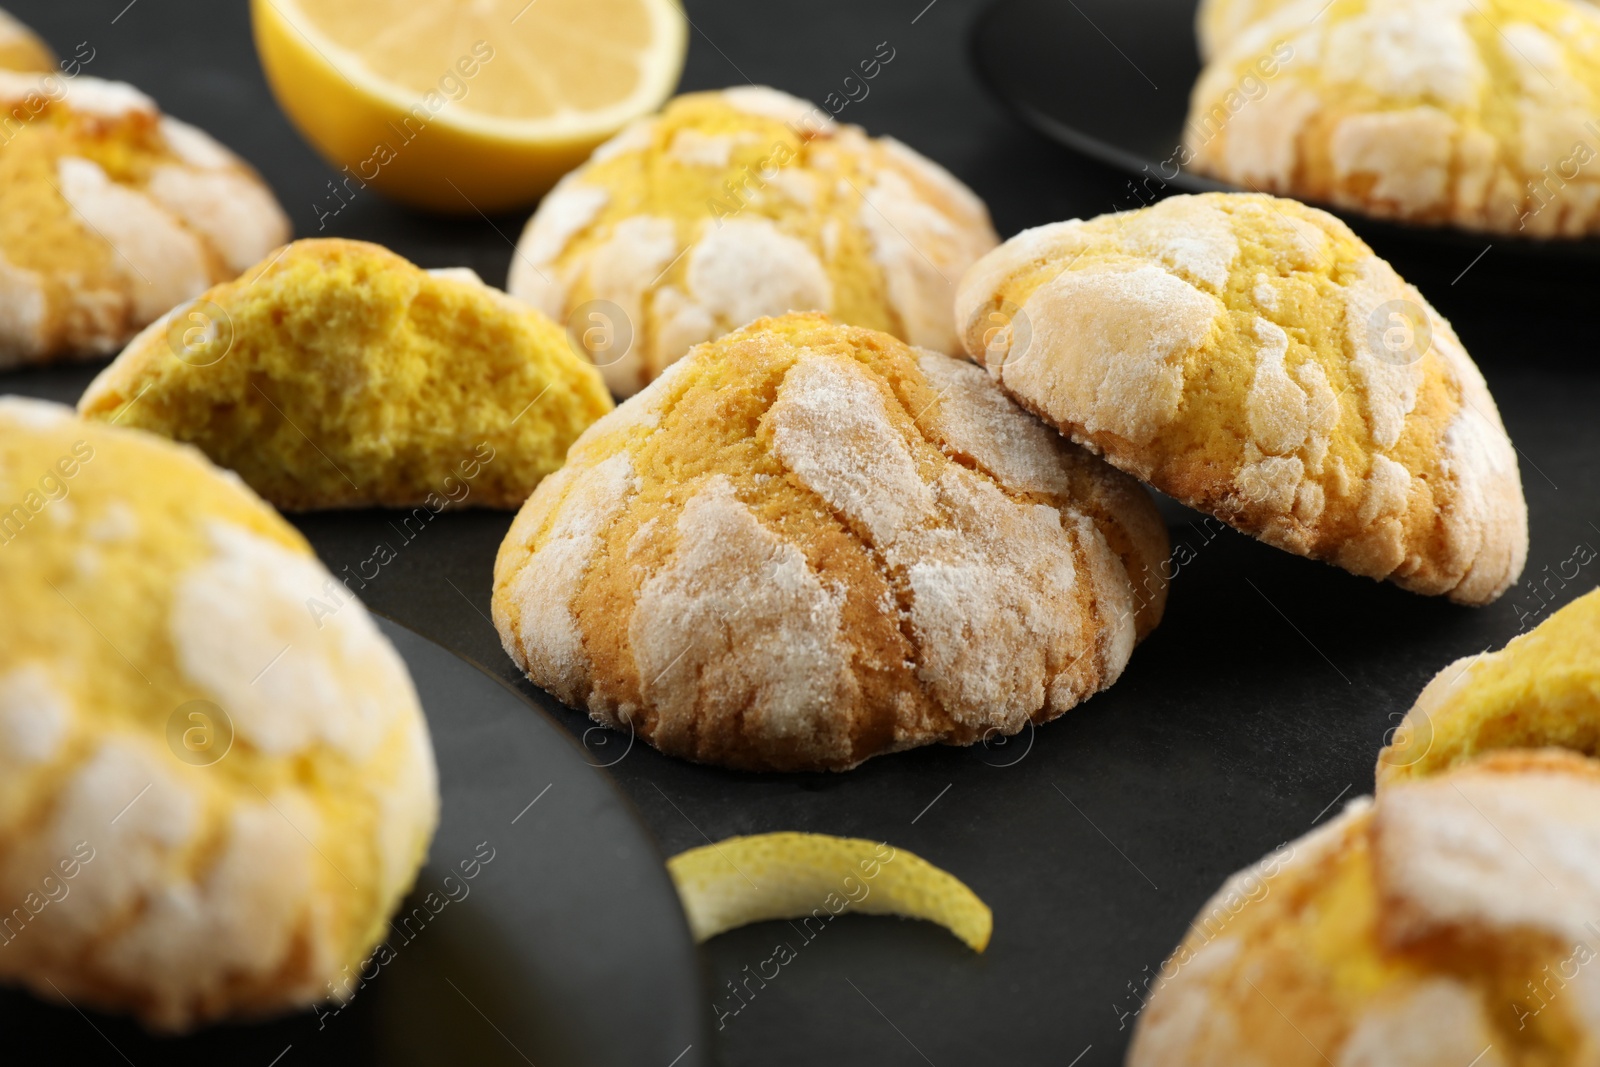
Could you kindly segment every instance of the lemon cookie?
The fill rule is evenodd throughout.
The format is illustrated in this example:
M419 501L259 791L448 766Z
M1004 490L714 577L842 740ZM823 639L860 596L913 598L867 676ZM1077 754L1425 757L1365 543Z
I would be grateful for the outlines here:
M845 769L879 753L938 742L963 744L1053 718L1117 679L1138 640L1156 626L1165 602L1166 531L1146 491L1016 408L976 366L812 313L757 322L704 346L580 437L561 472L541 485L515 520L496 561L493 609L505 649L535 683L604 724L633 732L669 754L750 770Z
M49 47L28 28L4 10L0 8L0 69L20 71L53 72L56 66L56 60Z
M158 1029L183 1029L206 1021L292 1010L336 995L384 931L387 918L414 881L437 820L436 770L426 725L405 666L353 596L320 617L306 607L336 585L301 536L245 487L195 452L147 435L80 420L64 407L5 397L0 408L0 687L0 977L50 1000L131 1013Z
M596 370L573 350L565 333L536 311L486 286L469 270L426 272L379 246L344 240L305 240L152 325L91 384L78 405L86 416L153 431L197 446L282 509L302 509L375 505L440 509L452 506L519 507L542 478L559 467L571 442L613 405Z
M858 127L837 124L821 109L768 88L745 87L678 97L657 117L637 123L597 150L589 163L564 179L546 198L522 235L508 289L573 328L620 397L631 395L697 344L764 316L815 309L846 323L889 332L915 345L951 353L958 351L948 314L954 284L969 265L997 243L984 203L947 172L892 138L871 139Z
M1414 590L1476 605L1494 600L1523 570L1527 545L1526 511L1516 457L1482 377L1443 318L1337 218L1294 202L1254 195L1177 196L1145 210L1045 226L1019 235L977 264L962 282L956 305L967 348L1015 398L1077 441L1158 489L1283 549Z
M1196 17L1196 35L1202 60L1208 61L1257 21L1284 8L1295 0L1201 0Z
M140 329L179 303L240 272L288 238L288 222L270 192L250 169L200 130L160 114L152 101L128 85L82 76L72 79L0 71L0 108L9 115L0 138L0 366L113 353Z
M1600 33L1600 14L1590 5L1563 0L1293 0L1239 32L1217 52L1194 88L1186 136L1193 170L1259 191L1282 193L1388 218L1534 236L1577 236L1600 230ZM1289 54L1268 81L1255 77L1260 56Z
M1558 747L1593 756L1600 754L1600 589L1580 597L1498 651L1460 659L1439 672L1420 695L1378 760L1377 778L1380 788L1391 782L1432 775L1486 751L1508 748Z
M1162 968L1138 1023L1127 1061L1129 1067L1467 1067L1586 1067L1600 1059L1600 967L1593 964L1600 952L1600 873L1592 860L1600 846L1600 765L1570 753L1503 753L1434 779L1402 784L1350 806L1343 815L1232 878L1192 922L1190 935Z

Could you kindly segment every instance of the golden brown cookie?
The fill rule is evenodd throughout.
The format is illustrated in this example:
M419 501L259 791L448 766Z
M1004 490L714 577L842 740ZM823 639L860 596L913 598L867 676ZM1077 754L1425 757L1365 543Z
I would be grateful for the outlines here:
M1137 641L1157 625L1165 602L1166 531L1146 491L1023 413L970 364L813 314L764 320L702 347L580 437L562 470L534 492L502 545L495 569L494 617L507 651L536 684L608 725L633 732L669 754L727 766L767 770L845 769L874 755L936 742L964 744L1054 718L1118 678Z
M1019 234L978 263L963 280L955 308L968 351L1025 407L1122 469L1177 498L1277 547L1419 592L1470 604L1492 602L1520 575L1527 554L1527 520L1516 456L1482 377L1446 321L1338 219L1295 202L1245 193L1174 197L1148 209L1046 226Z
M0 69L37 72L55 72L56 60L49 47L28 28L4 10L0 8Z
M417 508L420 523L449 506L519 507L543 477L560 467L568 447L589 424L613 407L599 375L571 346L564 332L536 311L483 284L470 270L424 271L377 245L344 240L305 240L291 245L264 263L152 324L91 384L78 405L83 414L192 443L279 507L294 510L375 505Z
M143 327L178 304L235 275L287 240L290 225L269 190L247 166L198 129L161 114L151 100L128 85L82 76L71 78L0 71L0 111L11 116L0 142L0 367L63 358L103 356L116 351Z
M1600 589L1576 599L1500 650L1458 660L1439 672L1420 695L1378 760L1377 779L1380 789L1393 782L1436 774L1485 752L1508 748L1556 747L1592 756L1600 754Z
M941 168L892 138L870 138L858 127L838 124L822 109L769 88L745 87L678 97L658 116L635 124L599 149L546 197L523 234L507 288L568 326L586 344L616 395L630 396L694 346L765 315L816 309L849 324L883 330L919 346L953 354L960 349L948 319L951 294L963 271L998 242L984 205L970 190Z
M1565 0L1216 0L1201 11L1202 40L1216 49L1192 93L1182 161L1198 172L1256 191L1281 194L1386 218L1525 236L1580 236L1600 231L1600 12L1590 4Z
M183 1029L214 1020L287 1012L348 992L423 861L439 813L435 765L427 727L407 669L360 603L321 566L303 538L249 490L195 452L150 435L79 420L64 406L0 397L0 902L0 978L54 1002L131 1013L155 1029Z
M1392 785L1375 802L1357 801L1340 817L1233 877L1196 917L1189 936L1163 967L1140 1017L1127 1063L1137 1067L1581 1067L1600 1062L1600 926L1600 867L1600 765L1568 752L1503 752L1436 778Z

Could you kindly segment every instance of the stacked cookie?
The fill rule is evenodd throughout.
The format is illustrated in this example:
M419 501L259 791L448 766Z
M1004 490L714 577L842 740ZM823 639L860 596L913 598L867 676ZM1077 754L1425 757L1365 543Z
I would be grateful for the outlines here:
M1482 378L1446 322L1343 224L1323 212L1264 196L1178 197L1143 211L1028 230L975 263L954 298L954 326L975 366L811 315L764 320L701 347L578 439L565 469L534 492L502 547L496 569L495 618L508 652L536 683L601 720L691 759L756 769L844 768L874 754L935 741L960 744L1049 720L1118 677L1134 644L1158 623L1166 595L1165 534L1136 478L1283 549L1464 604L1490 603L1519 576L1527 553L1526 512L1515 455Z
M1323 1064L1590 1064L1600 1055L1599 981L1591 964L1600 954L1600 873L1593 862L1600 840L1600 762L1595 761L1600 714L1595 648L1600 592L1590 592L1499 652L1448 666L1428 685L1378 763L1376 800L1358 799L1338 818L1232 878L1202 910L1185 941L1161 970L1127 1058L1131 1067L1182 1067L1220 1063Z

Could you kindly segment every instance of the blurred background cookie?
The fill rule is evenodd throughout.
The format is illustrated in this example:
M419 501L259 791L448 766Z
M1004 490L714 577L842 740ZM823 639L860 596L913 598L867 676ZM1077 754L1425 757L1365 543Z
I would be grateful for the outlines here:
M1195 1067L1220 1064L1269 1064L1273 1067L1450 1067L1582 1067L1600 1058L1600 968L1593 964L1600 951L1600 872L1593 861L1600 844L1600 764L1573 753L1502 752L1439 777L1393 785L1375 801L1355 801L1343 815L1231 878L1194 919L1189 936L1163 967L1141 1014L1127 1061L1129 1067Z
M1149 209L1043 226L1018 235L978 263L963 280L955 308L967 349L1017 401L1122 469L1186 503L1278 547L1419 592L1475 605L1495 600L1520 574L1527 556L1527 517L1516 456L1485 383L1446 321L1343 224L1328 214L1291 201L1247 193L1173 197Z
M766 315L815 309L843 322L888 332L915 345L953 354L959 349L948 319L951 294L964 269L997 243L985 205L952 175L892 138L869 139L859 127L837 124L823 108L770 89L748 86L677 98L658 116L638 122L607 143L546 197L524 231L511 271L508 290L567 325L591 353L617 396L634 394L692 346Z
M128 85L82 76L74 78L0 71L0 109L10 116L0 145L0 365L107 355L124 345L137 331L179 303L236 274L288 239L289 224L270 191L247 166L197 128L162 115L151 100Z
M78 406L86 416L153 431L195 445L282 509L368 506L426 507L432 514L450 506L518 507L542 478L559 467L570 443L613 405L597 372L572 348L565 333L536 311L483 284L470 270L426 272L379 246L344 240L306 240L152 325L89 386Z
M1526 236L1578 236L1600 232L1600 145L1593 122L1600 113L1600 11L1576 0L1373 0L1330 4L1317 0L1212 0L1200 14L1202 47L1215 52L1193 91L1186 137L1194 171L1254 190L1284 194L1381 217ZM1277 60L1270 83L1260 79L1257 64L1266 56Z
M579 439L562 471L541 486L518 516L496 559L494 616L507 652L536 684L608 725L632 731L669 754L735 767L768 770L845 769L878 754L937 742L967 744L1052 719L1118 678L1136 643L1158 623L1165 601L1166 532L1152 501L1137 484L1071 444L1012 404L974 365L811 314L765 320L702 347Z
M146 435L79 420L64 407L0 398L0 573L7 609L0 616L0 897L9 909L0 930L0 977L52 1000L133 1013L155 1029L181 1029L212 1020L285 1011L330 998L346 967L358 968L418 871L437 820L436 772L427 728L405 666L353 596L318 618L306 606L336 584L300 535L244 487L195 452Z
M49 47L24 25L4 10L0 8L0 69L20 71L53 72L57 61Z
M1255 22L1292 4L1296 0L1201 0L1196 14L1196 36L1202 60L1209 61Z
M1441 669L1420 695L1379 757L1376 773L1378 785L1435 774L1487 751L1508 748L1558 747L1593 756L1600 752L1600 589L1581 596L1499 650L1461 659Z

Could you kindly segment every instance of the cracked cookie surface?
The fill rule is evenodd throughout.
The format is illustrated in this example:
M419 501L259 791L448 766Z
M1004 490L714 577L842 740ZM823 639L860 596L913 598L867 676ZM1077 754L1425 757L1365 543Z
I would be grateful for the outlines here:
M1256 191L1281 194L1386 218L1532 237L1581 236L1600 232L1600 9L1577 0L1293 0L1216 0L1200 12L1202 42L1215 51L1192 92L1184 158L1193 170Z
M242 484L195 452L152 436L76 419L65 407L7 397L0 402L0 578L7 606L0 625L0 981L24 984L46 999L131 1013L158 1030L179 1030L219 1019L281 1013L334 997L372 948L421 865L439 813L435 764L426 724L406 667L359 602L320 565L302 537Z
M1527 517L1516 456L1482 376L1445 320L1338 219L1295 202L1247 193L1174 197L1145 210L1049 225L1019 234L973 267L958 292L956 314L968 350L1013 397L1066 434L1152 486L1275 546L1418 592L1472 604L1492 602L1520 575L1527 553Z
M1140 1016L1127 1061L1129 1067L1550 1067L1586 1067L1600 1058L1600 939L1592 919L1600 905L1600 873L1592 859L1600 845L1600 764L1564 751L1501 752L1433 778L1393 784L1372 801L1362 797L1340 816L1231 878L1195 918L1182 945L1160 970Z
M799 314L761 321L695 350L655 383L596 424L572 447L567 465L533 494L502 545L495 570L494 616L507 651L536 684L608 725L634 732L667 753L744 769L846 769L878 753L938 742L965 744L1053 718L1117 679L1137 642L1157 624L1165 602L1166 531L1146 491L1017 408L972 364L908 346L885 334Z
M959 351L947 309L960 273L998 242L983 202L945 170L891 138L869 138L859 127L837 124L824 110L772 89L746 86L678 97L658 116L640 121L609 142L547 195L522 236L507 289L563 323L582 335L594 328L610 332L592 352L614 393L629 397L695 345L766 315L815 310L847 323L887 331L913 344L949 353Z
M0 71L0 111L8 116L0 159L0 366L102 356L118 351L139 330L180 303L243 271L289 238L290 224L270 191L248 166L199 129L161 114L152 100L128 85L85 76L69 77Z

